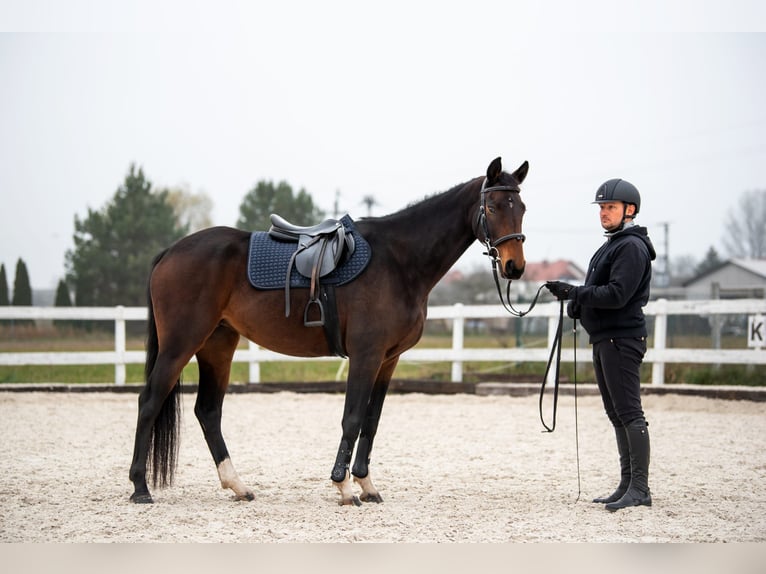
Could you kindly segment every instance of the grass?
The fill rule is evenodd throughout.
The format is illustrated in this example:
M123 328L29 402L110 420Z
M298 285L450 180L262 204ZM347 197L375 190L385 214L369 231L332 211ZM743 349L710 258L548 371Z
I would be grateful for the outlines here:
M0 352L22 352L109 351L114 349L114 335L108 330L86 332L70 330L15 328L11 334L7 327L0 326ZM32 366L0 366L0 383L114 383L114 365L36 365ZM667 364L665 368L666 383L766 386L766 369L742 365L723 365L718 367L707 365ZM271 362L261 364L261 381L310 382L335 380L341 363L340 359L336 361ZM525 380L535 382L541 381L545 368L545 363L532 362L528 363L466 362L463 366L465 382ZM431 363L401 362L394 375L397 379L449 381L452 365L448 362ZM466 333L464 345L470 348L499 348L517 345L515 334L503 333L495 335ZM452 342L450 334L425 334L417 346L421 348L449 348ZM691 337L674 336L672 347L710 348L710 338L705 336ZM233 363L230 378L231 382L245 382L249 380L248 363ZM143 365L126 365L126 378L128 383L143 383ZM546 335L524 335L522 342L526 348L547 348ZM577 366L577 382L594 382L592 365L581 362ZM143 350L144 344L141 335L128 336L127 350ZM198 376L196 364L189 364L184 371L184 381L197 382ZM561 377L571 380L575 376L574 365L561 364ZM741 347L741 341L732 337L722 339L723 348ZM642 381L649 381L651 377L651 364L643 364L642 369ZM564 339L564 348L572 346L571 336ZM243 338L240 348L247 348L247 342ZM344 368L340 378L344 381L347 372Z

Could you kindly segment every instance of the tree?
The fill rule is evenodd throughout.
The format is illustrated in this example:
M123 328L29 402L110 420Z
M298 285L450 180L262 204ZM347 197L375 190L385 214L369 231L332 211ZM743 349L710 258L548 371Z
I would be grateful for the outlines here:
M731 257L761 259L766 258L766 190L753 190L742 193L736 206L729 209L726 221L726 233L723 238L723 243Z
M278 214L292 223L299 225L312 225L324 217L324 212L314 205L313 198L302 188L295 196L292 187L285 181L281 181L275 186L272 181L261 180L245 196L239 208L240 215L236 223L237 228L245 230L268 230L270 226L270 214L274 213Z
M72 307L72 302L70 292L66 283L63 279L59 281L56 292L54 307ZM58 328L68 328L73 325L73 321L63 320L54 320L54 325Z
M146 286L153 257L186 233L186 228L180 225L167 201L167 191L154 193L142 170L131 165L123 184L118 188L112 200L100 211L88 210L88 216L82 221L75 215L74 249L66 253L67 283L74 288L76 306L146 305Z
M32 291L28 271L25 263L20 257L17 262L15 274L13 294L11 304L14 306L32 306ZM15 324L21 326L34 326L34 320L16 320Z
M17 306L32 306L32 292L27 267L23 260L20 257L17 262L15 274L13 294L12 301L12 305Z
M180 224L186 226L189 233L194 232L209 227L213 226L211 215L213 208L213 200L206 194L201 192L197 194L191 193L188 189L178 188L167 190L167 201L172 207L176 218Z
M0 306L7 306L10 304L8 283L4 264L0 264Z
M714 248L715 247L710 246L705 257L695 268L695 274L700 275L708 271L710 271L720 266L723 262Z

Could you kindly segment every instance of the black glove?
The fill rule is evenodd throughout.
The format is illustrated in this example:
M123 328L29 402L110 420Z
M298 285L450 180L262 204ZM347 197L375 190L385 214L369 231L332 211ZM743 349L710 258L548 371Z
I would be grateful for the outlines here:
M573 285L565 282L557 281L549 281L545 283L545 287L559 300L565 300L569 299L572 291L576 287Z

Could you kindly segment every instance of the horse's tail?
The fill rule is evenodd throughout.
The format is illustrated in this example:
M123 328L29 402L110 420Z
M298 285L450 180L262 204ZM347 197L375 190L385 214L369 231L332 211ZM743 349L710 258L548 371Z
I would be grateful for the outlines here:
M147 460L147 469L152 478L153 485L163 487L170 485L173 480L177 460L181 414L181 379L179 378L165 399L154 422ZM144 390L147 397L151 396L150 389L152 382L152 375L158 355L159 349L157 329L153 309L150 284L147 288L147 303L148 313L147 326L145 374L146 386ZM167 249L156 256L152 263L152 271L167 251Z

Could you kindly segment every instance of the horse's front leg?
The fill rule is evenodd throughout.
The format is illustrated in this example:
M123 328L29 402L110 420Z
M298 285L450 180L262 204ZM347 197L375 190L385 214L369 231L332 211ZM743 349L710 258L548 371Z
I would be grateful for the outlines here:
M370 502L381 503L383 500L380 494L373 484L369 472L370 457L382 410L391 377L398 361L398 357L382 367L373 389L362 426L352 471L354 480L362 490L360 497L361 502Z
M360 499L354 494L349 469L353 452L369 407L374 380L376 379L379 367L368 359L362 363L352 358L350 363L342 424L342 436L334 465L331 474L331 480L338 489L341 497L340 505L360 505Z

